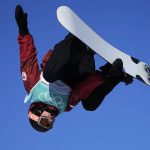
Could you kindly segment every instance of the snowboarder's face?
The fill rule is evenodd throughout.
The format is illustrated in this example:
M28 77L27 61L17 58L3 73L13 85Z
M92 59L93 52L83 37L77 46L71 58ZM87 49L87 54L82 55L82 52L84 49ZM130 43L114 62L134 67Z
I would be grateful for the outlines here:
M39 118L38 123L39 125L45 128L50 129L52 127L55 120L55 114L45 111L44 111Z
M45 111L41 114L40 118L41 117L45 117L49 119L51 121L53 121L55 117L55 114Z

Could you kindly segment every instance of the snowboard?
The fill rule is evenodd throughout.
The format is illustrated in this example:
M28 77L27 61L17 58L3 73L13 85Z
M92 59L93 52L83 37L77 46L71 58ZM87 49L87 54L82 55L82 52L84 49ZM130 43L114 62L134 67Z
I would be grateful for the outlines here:
M79 18L79 16L74 13L69 7L65 6L60 6L57 10L57 16L58 20L62 26L68 30L71 33L83 42L89 47L93 50L100 56L107 61L112 64L117 58L119 58L123 61L123 65L124 71L125 72L135 78L136 78L144 83L148 85L150 85L150 66L143 62L125 53L114 47L107 42L103 39L95 32L85 23Z

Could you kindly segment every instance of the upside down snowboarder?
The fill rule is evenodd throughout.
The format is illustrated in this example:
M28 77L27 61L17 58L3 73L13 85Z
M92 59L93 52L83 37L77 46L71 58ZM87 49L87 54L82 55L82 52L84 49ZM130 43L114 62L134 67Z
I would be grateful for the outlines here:
M30 106L28 110L28 115L31 126L35 129L40 132L45 132L49 130L53 127L54 122L58 115L63 112L68 112L80 102L82 103L84 109L88 111L93 111L97 109L105 98L105 96L111 92L113 88L121 82L123 82L127 85L133 82L132 77L128 75L123 72L123 64L120 59L116 59L112 65L108 63L103 66L101 66L99 70L95 70L94 52L90 49L82 42L70 33L61 41L54 46L53 50L49 50L42 60L41 68L39 67L37 59L37 52L35 47L33 38L28 29L27 13L25 13L20 5L16 5L15 18L18 26L19 32L18 41L20 48L20 67L22 78L27 95L24 102L30 101Z

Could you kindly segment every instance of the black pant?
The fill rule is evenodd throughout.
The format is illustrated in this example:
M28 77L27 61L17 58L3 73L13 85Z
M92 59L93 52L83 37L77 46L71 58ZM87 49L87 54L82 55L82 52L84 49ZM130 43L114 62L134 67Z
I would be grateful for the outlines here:
M94 54L93 52L87 50L87 46L82 42L74 36L72 34L68 34L65 38L65 39L55 45L52 55L48 61L45 70L43 74L44 78L49 82L54 82L57 80L61 80L63 81L72 88L81 81L85 79L88 75L95 71L95 67ZM92 111L96 109L97 109L102 102L104 98L119 82L117 79L112 79L108 78L105 83L96 88L90 96L86 99L82 100L82 104L85 110Z
M96 88L89 97L81 101L83 106L85 110L92 111L96 110L100 105L103 101L106 95L108 95L114 88L114 87L120 83L120 80L117 78L107 78L105 82L101 85Z
M75 86L75 84L76 84L83 80L90 74L95 71L95 67L94 54L93 52L87 50L87 46L73 35L69 33L65 38L65 39L56 44L52 53L52 55L48 61L46 65L45 71L44 71L43 75L46 80L51 83L56 81L57 80L62 80L71 87Z

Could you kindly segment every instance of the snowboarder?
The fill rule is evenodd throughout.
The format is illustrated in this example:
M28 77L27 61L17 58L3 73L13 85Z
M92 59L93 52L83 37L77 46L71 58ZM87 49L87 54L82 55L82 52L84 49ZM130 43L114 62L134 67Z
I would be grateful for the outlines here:
M102 102L105 96L112 91L113 88L121 82L125 82L127 86L133 81L132 77L128 75L123 72L123 64L121 60L117 59L112 65L108 63L100 68L100 70L95 70L94 52L90 49L82 42L70 33L64 39L54 46L53 50L49 50L43 59L41 65L41 69L39 69L37 58L37 53L32 36L29 32L28 27L27 17L27 13L25 13L20 5L17 5L15 11L15 17L18 27L19 31L18 42L20 46L20 62L21 68L20 68L24 85L25 88L28 94L25 99L25 102L30 101L31 103L28 112L29 121L32 127L38 131L45 132L52 128L56 117L62 112L69 111L81 101L84 109L89 111L93 111L97 109Z

